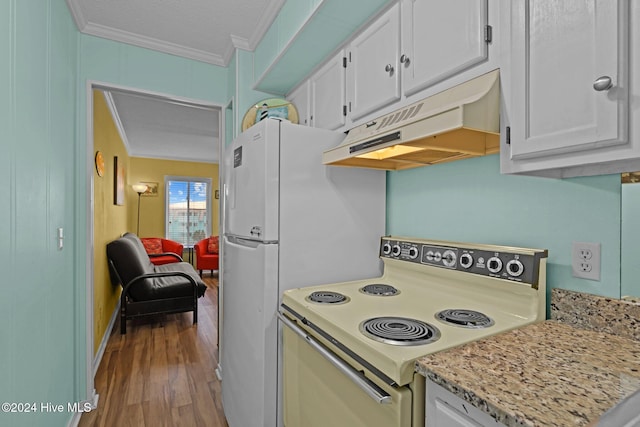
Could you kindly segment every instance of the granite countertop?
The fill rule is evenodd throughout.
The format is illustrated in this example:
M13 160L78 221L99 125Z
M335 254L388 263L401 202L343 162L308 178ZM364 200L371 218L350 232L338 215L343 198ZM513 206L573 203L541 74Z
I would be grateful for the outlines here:
M626 337L594 330L578 328L553 320L548 320L424 357L417 361L416 370L454 394L466 400L508 426L584 426L640 388L640 342Z

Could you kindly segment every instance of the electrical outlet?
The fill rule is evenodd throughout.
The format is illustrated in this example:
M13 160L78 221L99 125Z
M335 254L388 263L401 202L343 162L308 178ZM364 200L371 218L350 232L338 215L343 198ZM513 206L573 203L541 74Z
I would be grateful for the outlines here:
M600 260L601 256L600 243L578 242L572 242L572 268L574 277L582 278L596 281L600 281Z

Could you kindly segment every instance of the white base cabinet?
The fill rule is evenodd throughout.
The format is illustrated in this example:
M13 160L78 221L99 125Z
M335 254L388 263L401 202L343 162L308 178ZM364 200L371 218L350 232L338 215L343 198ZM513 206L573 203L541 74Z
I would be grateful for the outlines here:
M637 2L618 0L520 0L503 3L504 44L510 46L503 60L502 72L504 100L501 131L501 167L503 173L518 173L556 177L604 174L640 169L640 141L638 135L640 85L638 55L640 44L640 7Z
M498 422L488 414L478 409L469 403L458 397L439 385L427 379L426 386L425 427L500 427L505 425Z

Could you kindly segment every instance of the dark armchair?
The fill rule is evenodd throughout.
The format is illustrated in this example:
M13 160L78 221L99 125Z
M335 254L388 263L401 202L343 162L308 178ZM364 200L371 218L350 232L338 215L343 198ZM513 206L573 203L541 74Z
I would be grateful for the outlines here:
M141 241L135 234L127 233L123 236L107 244L107 255L112 282L121 285L123 289L121 296L121 333L126 334L126 323L127 319L153 314L186 312L193 311L193 324L197 323L198 304L197 299L205 294L206 287L191 264L184 262L178 262L162 265L154 265L147 254Z

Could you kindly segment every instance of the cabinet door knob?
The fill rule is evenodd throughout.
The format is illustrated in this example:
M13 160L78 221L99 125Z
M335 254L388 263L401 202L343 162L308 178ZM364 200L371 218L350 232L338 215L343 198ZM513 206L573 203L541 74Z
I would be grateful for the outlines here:
M400 58L400 61L402 64L409 65L410 61L410 59L407 55L403 54L402 54Z
M393 73L394 69L394 68L391 64L387 64L385 67L385 71L391 74Z
M595 80L593 84L593 88L597 91L605 91L611 89L613 85L611 77L607 76L602 76Z

